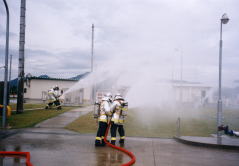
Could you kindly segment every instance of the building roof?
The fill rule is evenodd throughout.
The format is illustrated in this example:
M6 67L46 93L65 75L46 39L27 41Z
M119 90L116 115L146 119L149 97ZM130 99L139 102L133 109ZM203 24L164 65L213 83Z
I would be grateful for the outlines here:
M178 87L187 87L202 88L206 88L210 89L212 87L205 85L201 84L203 83L198 82L194 82L182 80L183 81L179 80L173 80L171 81L173 84L173 86Z
M29 74L26 75L26 79L30 79L33 80L31 79L40 80L54 80L69 81L78 81L83 78L87 76L89 73L90 72L86 72L86 73L78 75L74 77L68 78L57 78L49 77L48 75L32 76Z

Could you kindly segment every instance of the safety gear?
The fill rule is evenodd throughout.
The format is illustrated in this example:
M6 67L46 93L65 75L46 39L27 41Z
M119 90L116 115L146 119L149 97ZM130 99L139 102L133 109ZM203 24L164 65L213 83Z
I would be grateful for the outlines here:
M104 96L111 98L112 98L112 94L109 92Z
M128 106L128 102L124 101L125 100L121 97L123 96L116 96L115 99L117 99L113 102L112 106L111 111L113 114L111 121L112 121L111 134L111 141L113 140L114 143L114 138L116 138L116 134L117 128L120 136L120 141L119 139L120 144L124 144L125 134L123 123L124 123L126 115L127 115ZM115 140L116 142L116 139Z
M124 100L122 96L120 95L116 95L118 96L115 96L114 100Z
M118 130L120 137L119 143L122 144L124 144L125 136L124 126L122 125L118 125Z
M102 98L102 101L109 101L109 97L106 96Z
M58 89L60 88L55 88L54 93L53 93L55 98L58 99L60 99L58 98L62 95L60 90Z
M120 139L119 142L120 144L124 144L124 139Z
M45 108L46 109L51 108L54 103L55 99L56 100L54 95L54 91L53 88L49 90L48 91L48 103Z
M128 102L124 101L121 103L121 110L119 118L119 124L122 124L122 126L125 121L127 115L128 109Z
M100 114L100 103L99 102L95 102L94 107L93 117L96 119L97 118L99 118Z
M123 96L119 93L116 93L115 96Z
M106 94L105 97L107 97L110 102L112 103L113 99L112 94L110 92Z
M118 125L113 122L112 122L110 130L111 132L111 144L115 145L116 139L116 133L118 126Z
M104 122L108 123L107 122L108 118L108 115L111 115L110 108L110 104L109 100L106 100L105 96L102 100L102 101L100 105L100 114L98 120Z
M102 140L104 140L104 136L108 125L106 122L103 122L99 121L99 127L98 128L96 137L95 142L95 146L105 146L105 142Z
M54 85L56 86L53 86L53 90L59 90L59 86L58 85Z
M105 133L108 125L108 116L111 115L110 112L111 108L110 110L111 104L108 97L103 97L101 103L98 104L98 114L100 115L97 115L98 117L99 126L97 132L97 133L95 141L95 146L103 146L105 145L104 138Z
M123 123L126 115L127 115L128 105L127 107L128 103L126 102L124 102L123 98L119 96L115 97L118 98L113 102L112 106L111 111L113 115L111 121L112 121L116 124L121 123Z
M48 90L48 103L45 108L46 109L51 108L54 104L57 108L58 111L59 109L60 111L61 107L60 99L59 99L62 94L61 91L60 91L58 86L57 85L52 88L53 89Z
M115 100L117 96L123 97L122 96L120 93L116 93L114 97L114 101Z

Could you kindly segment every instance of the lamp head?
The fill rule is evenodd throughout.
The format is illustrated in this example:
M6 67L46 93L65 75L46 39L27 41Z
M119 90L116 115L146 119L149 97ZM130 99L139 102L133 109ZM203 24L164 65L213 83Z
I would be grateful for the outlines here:
M226 13L225 12L222 16L221 21L223 24L227 24L229 21L229 19Z

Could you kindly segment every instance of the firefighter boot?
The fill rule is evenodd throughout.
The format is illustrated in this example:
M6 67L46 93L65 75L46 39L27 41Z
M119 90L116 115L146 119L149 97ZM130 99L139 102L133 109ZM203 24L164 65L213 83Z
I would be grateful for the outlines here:
M105 146L106 144L103 138L101 145L101 146Z
M124 144L124 139L120 139L119 142L120 144Z
M95 146L97 147L102 146L101 141L99 140L95 140Z
M115 145L116 141L117 140L111 140L111 144L114 145Z

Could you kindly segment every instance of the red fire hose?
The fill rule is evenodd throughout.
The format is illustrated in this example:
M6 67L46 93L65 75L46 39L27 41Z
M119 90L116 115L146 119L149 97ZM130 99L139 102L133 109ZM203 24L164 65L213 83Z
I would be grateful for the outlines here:
M111 123L109 123L105 134L104 140L108 146L109 146L116 149L121 151L127 154L131 159L132 160L127 163L120 165L123 166L130 166L134 164L136 160L136 158L133 153L123 148L110 144L107 140L108 131L110 127Z
M30 161L30 152L23 152L9 151L0 151L0 155L11 156L15 156L13 155L20 156L24 156L26 159L26 166L33 166Z

